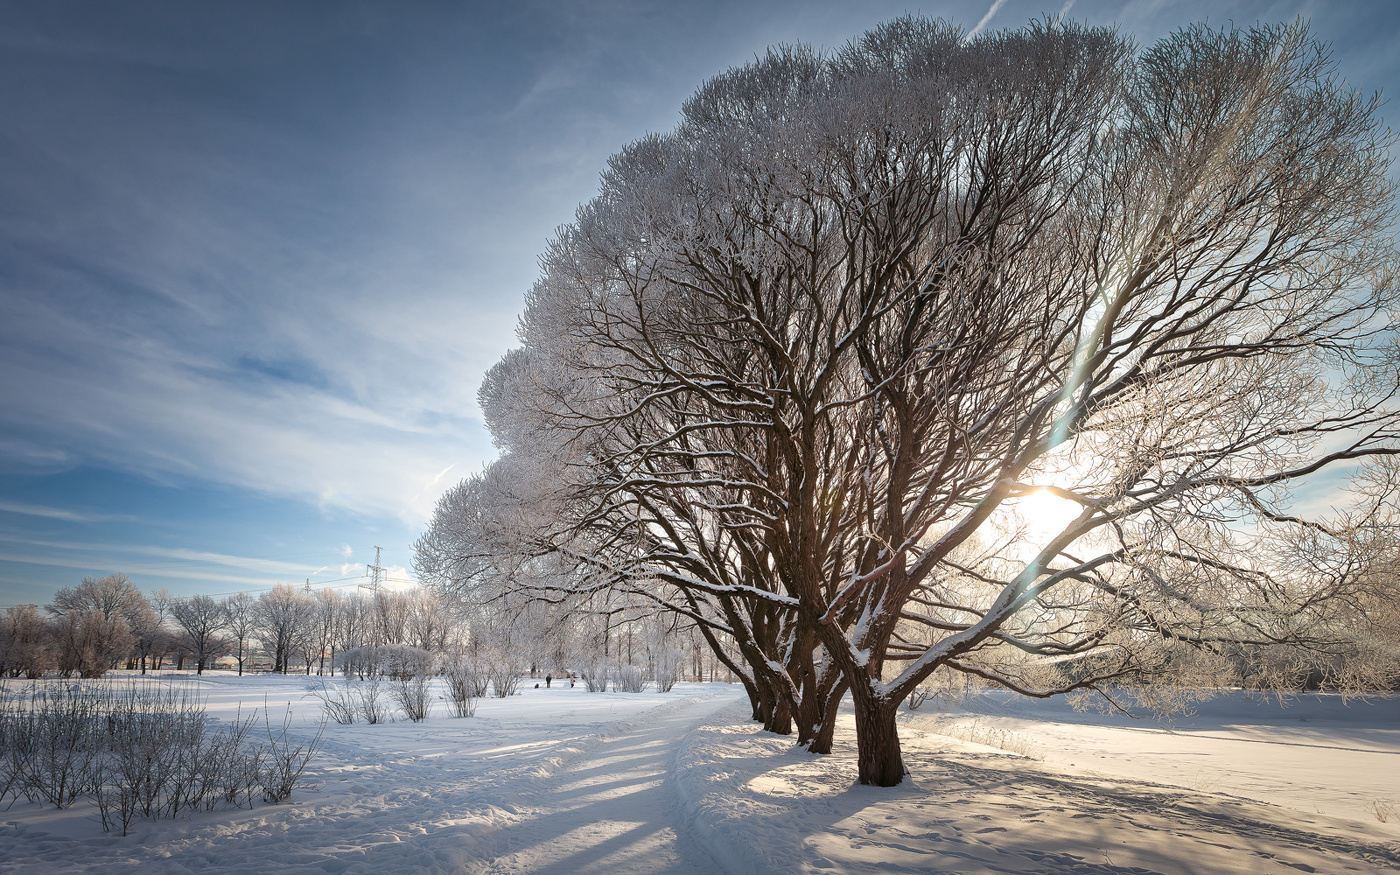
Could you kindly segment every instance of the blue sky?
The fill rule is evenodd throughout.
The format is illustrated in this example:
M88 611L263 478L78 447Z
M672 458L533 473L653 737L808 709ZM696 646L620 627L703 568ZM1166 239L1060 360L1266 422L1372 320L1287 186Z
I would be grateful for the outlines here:
M259 591L279 581L353 587L379 545L393 578L407 580L412 544L441 492L495 455L474 399L484 371L513 343L517 315L546 239L594 190L607 157L633 138L674 125L680 104L704 79L781 41L834 46L882 20L910 11L996 28L1059 12L1063 1L911 2L134 3L0 2L0 605L46 601L86 575L124 570L141 588L182 594ZM1217 24L1310 19L1352 83L1394 94L1400 81L1400 16L1389 3L1079 2L1066 4L1071 18L1118 25L1144 43L1192 20Z

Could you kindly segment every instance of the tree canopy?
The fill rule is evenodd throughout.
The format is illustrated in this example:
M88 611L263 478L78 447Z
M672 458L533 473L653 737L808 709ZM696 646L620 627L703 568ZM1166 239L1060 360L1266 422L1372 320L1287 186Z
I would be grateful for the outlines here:
M896 785L904 773L894 718L897 706L936 671L958 671L1035 696L1130 683L1271 645L1333 646L1336 603L1362 585L1344 520L1305 519L1290 503L1290 489L1397 450L1393 185L1387 179L1391 135L1378 118L1379 99L1348 88L1303 24L1236 29L1190 26L1141 51L1116 31L1060 21L971 36L949 23L905 16L827 53L789 45L712 79L685 103L677 128L633 142L611 159L599 192L549 244L513 350L488 374L480 400L504 458L445 497L416 551L419 575L446 590L488 586L556 600L608 592L687 618L742 677L764 724L825 752L841 696L854 700L862 783ZM1050 529L1016 525L1040 495L1054 495L1073 510Z

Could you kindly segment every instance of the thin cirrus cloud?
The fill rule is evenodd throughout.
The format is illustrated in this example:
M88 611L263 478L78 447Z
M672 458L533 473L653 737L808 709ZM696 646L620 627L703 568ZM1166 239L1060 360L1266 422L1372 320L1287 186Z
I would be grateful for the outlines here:
M68 111L58 114L31 106L35 143L20 137L19 158L0 178L11 208L0 212L0 231L10 244L1 296L4 381L0 399L13 430L9 440L94 464L167 476L201 478L376 514L422 519L432 504L414 500L447 464L479 462L488 450L474 405L475 383L509 330L533 260L522 253L520 275L472 263L478 255L449 239L474 225L460 204L404 205L395 192L431 187L405 181L408 164L373 134L348 147L283 130L239 107L206 107L202 99L158 78L149 93L81 82L67 89ZM89 63L132 76L130 52L98 45L79 54ZM45 44L28 46L29 53L72 61L73 52ZM392 177L398 186L357 182L356 165L376 165L367 177ZM181 73L208 72L208 64L167 58ZM438 188L454 188L451 168L438 167ZM74 119L104 128L100 143Z
M361 566L316 566L300 563L160 547L156 546L50 541L24 539L23 546L0 548L0 561L21 562L26 564L80 569L91 567L99 557L120 558L124 572L134 576L189 580L242 587L267 587L277 580L297 581L310 578L324 579L328 572L357 572ZM12 542L18 539L0 536L0 542Z
M36 505L4 500L0 500L0 512L32 517L70 522L126 521L134 518L126 515L90 512Z

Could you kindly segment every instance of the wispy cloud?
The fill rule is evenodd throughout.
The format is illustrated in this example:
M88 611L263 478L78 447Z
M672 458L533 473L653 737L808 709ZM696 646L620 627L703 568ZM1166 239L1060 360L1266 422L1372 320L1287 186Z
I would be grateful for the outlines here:
M45 472L60 471L70 467L75 462L71 454L50 446L41 446L30 441L11 437L0 436L0 470L31 472Z
M80 522L94 520L93 516L63 509L26 504L0 500L0 512L10 513L57 520Z
M186 563L222 566L285 576L302 576L313 575L320 571L316 567L302 563L296 563L185 549L148 546L135 548L133 552L156 557L166 557Z
M158 563L168 567L170 576L195 576L191 571L202 567L227 568L259 573L278 578L293 579L319 575L327 571L336 571L334 566L318 566L305 563L150 545L70 541L34 538L21 534L0 534L0 543L22 544L30 548L42 548L53 553L46 559L35 558L14 560L38 564L77 567L94 567L94 560L101 556L105 560L117 559L123 563L121 570L128 571L138 563L144 568L154 568ZM29 553L32 558L39 554Z
M994 1L983 16L973 28L969 30L966 36L969 40L986 28L996 14L1008 0L994 0Z
M54 507L0 499L0 513L8 513L31 517L70 522L130 522L140 519L130 515L105 513Z
M83 561L84 557L72 554L54 555L0 551L0 561L50 567L65 568L87 573L102 573L119 570L137 579L145 577L179 580L187 580L243 587L272 587L277 581L264 576L254 576L227 574L187 567L175 568L161 565L137 563L124 565L119 569L93 565Z

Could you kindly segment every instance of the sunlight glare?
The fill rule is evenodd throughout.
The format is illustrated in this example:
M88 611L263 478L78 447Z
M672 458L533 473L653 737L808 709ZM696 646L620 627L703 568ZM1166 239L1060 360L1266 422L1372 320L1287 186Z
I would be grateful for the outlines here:
M1082 509L1078 503L1058 496L1043 488L1038 488L1016 501L1016 510L1028 529L1028 534L1036 541L1043 542L1058 534L1078 516Z

